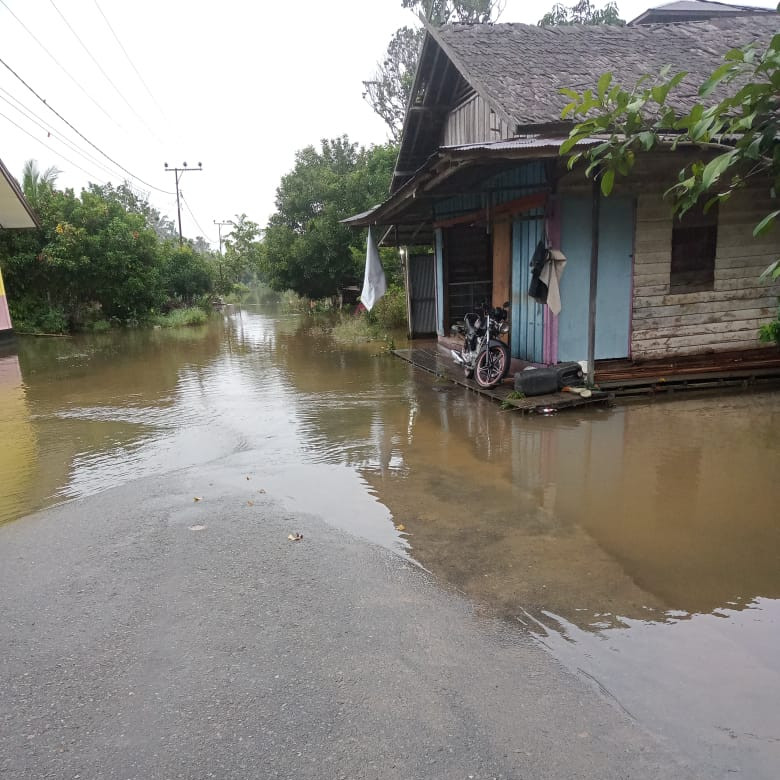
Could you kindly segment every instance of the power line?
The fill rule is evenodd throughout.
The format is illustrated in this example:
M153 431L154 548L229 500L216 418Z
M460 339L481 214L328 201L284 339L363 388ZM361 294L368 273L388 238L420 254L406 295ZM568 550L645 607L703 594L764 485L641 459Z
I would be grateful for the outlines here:
M103 171L113 177L120 176L116 171L112 171L93 155L80 149L66 138L60 136L57 131L40 117L29 109L20 101L0 86L0 92L6 93L7 97L0 95L0 99L24 116L26 119L39 127L55 140L64 145L72 151L95 165Z
M47 144L36 137L31 133L6 115L0 112L0 116L16 127L35 141L51 151L70 164L90 177L95 179L98 183L105 184L106 182L92 173L83 168L57 151Z
M90 100L103 114L119 127L121 127L116 121L105 109L63 65L59 61L12 10L4 0L0 0L0 2L26 32L50 58L65 74Z
M176 194L172 192L164 190L149 183L134 174L111 157L89 139L82 133L56 110L17 73L0 57L0 63L10 72L39 100L74 132L114 165L132 178L140 182L151 189L170 195Z
M159 144L164 145L161 140L154 131L140 115L119 89L114 82L106 72L61 11L57 6L53 0L48 1L57 12L65 24L104 77L138 120L142 123Z
M94 4L101 15L128 62L138 77L152 101L153 101L163 117L167 118L166 112L159 103L141 74L124 46L118 36L98 2L98 0L94 0Z
M208 236L199 223L192 210L189 204L182 193L182 199L186 207L196 226L200 230L200 235L206 239L209 243L213 243L213 239L209 236Z

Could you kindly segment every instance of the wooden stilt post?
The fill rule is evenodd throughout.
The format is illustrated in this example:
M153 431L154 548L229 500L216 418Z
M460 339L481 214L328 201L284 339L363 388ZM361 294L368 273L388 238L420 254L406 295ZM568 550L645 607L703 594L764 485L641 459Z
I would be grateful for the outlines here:
M589 289L588 326L587 379L589 385L593 385L595 381L595 365L596 310L598 282L599 227L600 215L600 184L598 177L594 175L592 190L592 214L591 247Z

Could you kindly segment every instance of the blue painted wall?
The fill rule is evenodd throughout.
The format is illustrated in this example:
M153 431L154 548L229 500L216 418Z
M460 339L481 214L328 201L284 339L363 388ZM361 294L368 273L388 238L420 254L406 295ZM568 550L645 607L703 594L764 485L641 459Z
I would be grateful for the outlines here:
M629 356L632 285L632 263L634 228L634 201L629 198L606 197L601 201L595 359L621 358ZM558 361L586 360L591 236L591 200L589 196L564 196L561 205L561 247L567 258L567 265L561 281L562 310L559 319Z
M510 315L511 319L511 349L513 357L535 362L543 362L543 332L544 306L527 296L530 280L530 262L539 241L543 235L544 228L543 209L535 212L538 219L519 219L514 221L512 233L512 295Z

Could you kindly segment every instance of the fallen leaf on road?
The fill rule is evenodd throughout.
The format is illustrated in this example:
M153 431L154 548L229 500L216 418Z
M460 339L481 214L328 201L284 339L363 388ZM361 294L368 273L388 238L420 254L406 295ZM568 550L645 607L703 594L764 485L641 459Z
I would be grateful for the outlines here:
M252 506L254 506L254 502L252 501L247 501L247 505L251 507Z
M288 535L288 540L293 541L299 541L303 540L303 536L301 533L295 532L297 533L292 533Z
M201 531L206 529L206 525L194 525L189 527L190 532L191 531Z
M402 532L406 530L406 528L404 524L403 524L400 523L395 526L398 531Z
M250 480L250 476L246 476L246 480L248 481Z
M201 497L194 497L194 502L198 502L202 500Z
M259 492L257 493L261 494L265 494L266 493L265 489L261 489L257 491Z

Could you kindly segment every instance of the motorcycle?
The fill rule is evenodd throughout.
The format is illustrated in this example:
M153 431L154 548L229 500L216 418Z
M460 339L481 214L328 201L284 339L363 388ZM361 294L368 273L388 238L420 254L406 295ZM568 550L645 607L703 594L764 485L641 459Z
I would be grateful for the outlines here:
M485 303L478 311L467 313L464 317L464 322L453 325L451 331L464 337L462 351L451 350L452 358L463 368L466 378L474 378L481 387L490 388L499 384L509 372L511 359L510 353L506 344L497 337L509 331L507 308L510 302L506 302L503 307L490 308Z

